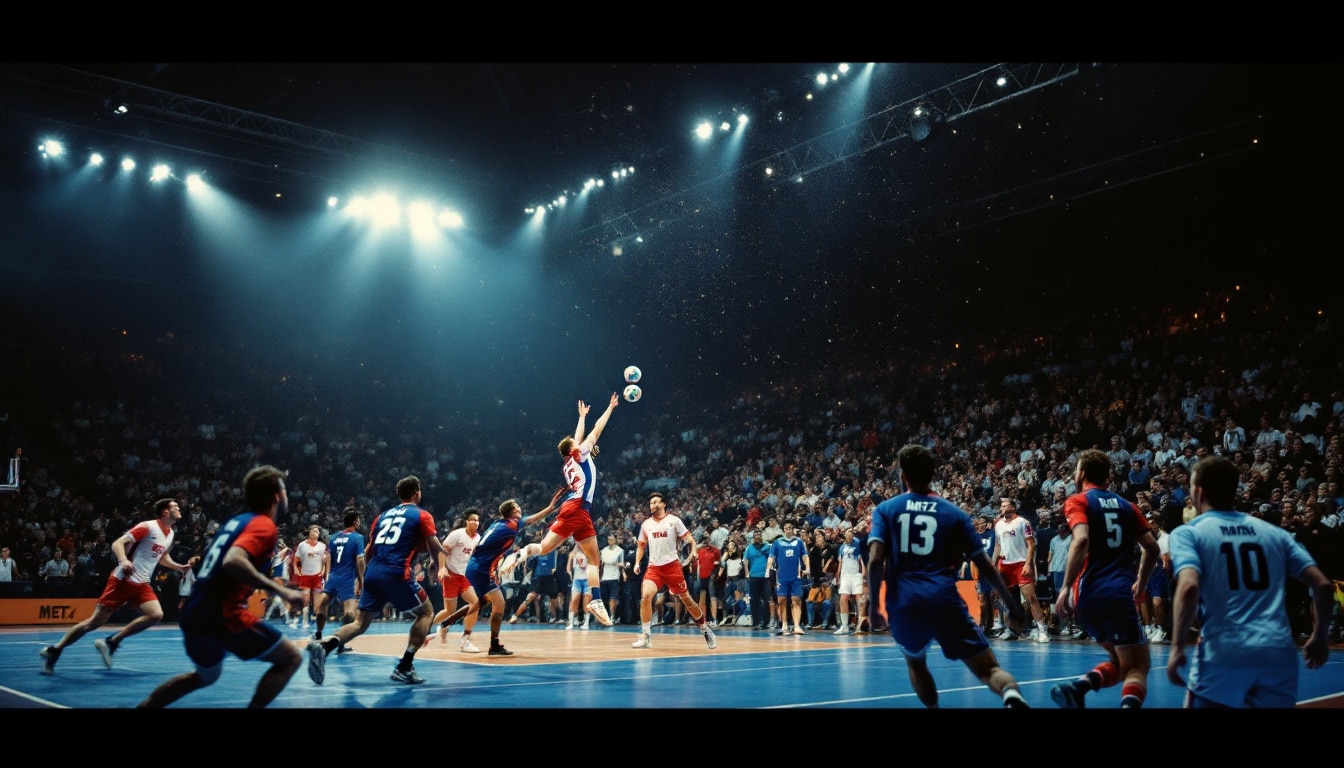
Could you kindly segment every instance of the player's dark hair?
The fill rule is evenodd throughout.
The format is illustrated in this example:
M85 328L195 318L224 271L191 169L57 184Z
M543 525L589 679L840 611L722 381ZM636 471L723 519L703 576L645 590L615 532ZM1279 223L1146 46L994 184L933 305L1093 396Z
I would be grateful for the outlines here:
M908 444L900 449L897 456L900 469L913 489L922 491L928 489L932 481L936 467L936 461L932 453L927 447L917 444Z
M1222 456L1209 456L1195 463L1192 469L1191 484L1202 489L1207 502L1216 509L1230 511L1235 508L1236 492L1239 476L1239 469L1231 460Z
M649 499L657 498L661 500L666 504L667 500L665 494L660 491L655 491L650 494Z
M250 510L259 511L270 509L276 502L275 495L281 491L283 480L287 473L271 465L263 465L250 470L245 477L243 483L244 498Z
M521 514L521 509L516 500L511 498L501 503L498 508L498 513L501 518L507 519L511 517L510 513L512 508L517 508Z
M399 480L396 486L396 490L401 501L410 501L416 494L421 491L421 483L417 476L412 475L403 478Z
M353 508L347 508L343 518L343 527L349 528L360 522L360 514L358 510Z
M1106 487L1109 483L1113 468L1109 455L1099 449L1086 449L1079 453L1077 461L1085 480L1100 487Z
M155 502L155 508L156 514L160 515L172 505L176 500L172 498L162 498Z
M464 526L467 520L467 519L474 515L476 516L479 521L481 515L479 508L475 507L470 507L465 513L463 517Z

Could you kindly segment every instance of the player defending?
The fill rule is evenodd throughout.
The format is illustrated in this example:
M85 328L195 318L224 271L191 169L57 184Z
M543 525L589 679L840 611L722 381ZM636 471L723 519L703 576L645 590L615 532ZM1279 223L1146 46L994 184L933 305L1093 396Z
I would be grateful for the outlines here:
M653 599L660 589L666 588L669 594L678 598L699 627L709 649L717 648L717 640L697 602L690 597L683 569L688 564L696 561L696 544L692 535L678 516L668 514L664 494L656 491L649 498L650 516L642 522L632 571L638 576L646 547L649 553L648 568L642 580L640 611L642 628L641 635L631 646L635 648L650 648L653 606ZM690 554L684 562L679 555L679 541L690 545Z
M873 510L867 571L870 595L879 595L884 577L887 583L886 606L890 630L906 661L909 677L919 700L928 708L938 707L938 689L928 667L927 653L935 639L948 660L959 660L1001 699L1005 708L1028 708L1014 677L1001 667L981 628L974 622L957 588L958 572L965 559L971 559L1008 604L1010 615L1017 621L1026 617L1022 605L1012 600L1010 590L989 559L968 515L955 505L930 491L937 464L932 452L923 445L911 444L897 452L902 484L910 491L882 502ZM876 606L871 606L871 622L875 627L881 620Z
M173 543L175 525L182 517L178 502L169 497L156 502L155 507L158 517L138 524L112 542L111 549L117 558L118 566L112 570L92 615L71 627L60 641L41 650L42 673L51 674L63 650L76 642L86 634L104 625L126 603L134 603L142 614L106 639L95 639L94 645L107 668L112 669L113 655L122 641L160 622L164 616L161 604L151 585L151 581L156 565L162 565L180 574L191 569L201 558L192 556L185 565L175 562L169 553Z
M343 519L343 529L330 538L326 551L327 563L326 569L328 576L315 600L316 638L321 639L327 619L328 607L333 598L342 605L341 625L356 621L357 600L363 589L365 565L365 539L359 531L360 515L358 510L352 507L347 509Z
M410 613L414 615L404 653L391 675L393 681L409 685L425 683L413 667L414 656L423 646L433 614L431 604L423 588L412 576L412 564L417 554L427 547L438 563L440 574L444 568L444 550L437 536L432 515L420 506L422 495L420 479L412 475L399 480L396 487L400 504L381 513L372 524L365 554L367 564L364 588L359 602L357 622L340 627L332 636L321 641L311 639L307 645L309 678L319 685L324 682L326 656L365 632L373 620L389 603L397 613Z
M279 537L274 519L288 508L283 471L268 465L252 469L243 480L243 495L249 509L221 526L207 550L194 588L183 610L180 622L186 652L196 668L163 682L138 705L143 708L162 708L190 693L213 684L220 677L226 652L245 660L259 659L272 665L258 680L249 707L265 707L282 691L302 663L302 653L296 645L282 637L278 629L258 618L247 607L247 599L257 589L273 589L295 610L304 602L300 591L272 583L265 570Z
M467 510L463 527L452 530L442 543L447 553L446 570L438 574L442 589L444 607L434 617L432 623L438 625L437 636L441 644L447 644L447 633L451 623L448 619L456 613L458 598L462 599L468 607L464 620L464 629L459 649L463 653L480 653L480 649L472 642L471 637L479 612L479 597L466 578L465 571L474 549L481 538L479 533L480 513L476 508Z
M601 599L599 570L600 554L591 515L591 509L597 487L597 472L593 458L597 453L597 442L619 400L618 393L612 393L608 407L599 418L591 433L585 434L585 422L590 406L578 400L578 422L574 436L563 438L557 446L560 455L564 457L563 473L570 492L561 505L558 516L541 542L530 544L507 557L500 567L507 571L530 557L551 552L572 535L587 559L588 583L592 598L585 609L606 627L613 624Z

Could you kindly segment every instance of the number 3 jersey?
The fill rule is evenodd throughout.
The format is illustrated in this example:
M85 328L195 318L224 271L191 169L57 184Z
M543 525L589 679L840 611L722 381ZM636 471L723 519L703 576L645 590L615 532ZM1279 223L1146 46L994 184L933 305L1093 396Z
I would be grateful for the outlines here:
M432 515L427 511L411 503L403 503L380 514L369 530L374 544L370 558L366 565L365 577L367 581L382 579L397 578L410 581L414 556L423 549L426 539L437 535Z
M1075 601L1090 598L1132 598L1132 588L1138 573L1139 552L1137 541L1143 534L1152 531L1148 522L1134 505L1116 493L1085 484L1083 490L1067 498L1062 511L1070 528L1080 524L1088 524L1088 548L1085 561L1074 588Z

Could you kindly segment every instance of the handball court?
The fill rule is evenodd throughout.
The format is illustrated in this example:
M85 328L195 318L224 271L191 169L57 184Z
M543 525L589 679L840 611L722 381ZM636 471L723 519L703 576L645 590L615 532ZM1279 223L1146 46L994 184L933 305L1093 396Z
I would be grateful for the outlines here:
M416 656L416 669L427 683L407 687L388 678L405 645L408 622L374 623L366 634L350 642L356 652L328 657L325 684L315 686L302 668L270 707L309 710L440 708L520 710L565 709L686 709L923 708L911 689L902 657L889 634L836 636L826 630L793 637L736 627L719 629L717 650L708 650L697 628L654 626L652 649L632 649L637 628L622 626L567 631L558 624L505 624L500 641L516 655L499 657L459 652L460 624L453 627L445 646L435 638ZM103 710L132 708L163 680L190 669L177 626L165 623L131 638L116 652L114 669L106 669L92 641L116 628L110 624L65 650L52 676L40 673L39 649L61 638L65 627L8 628L0 632L0 707ZM991 641L1001 663L1017 677L1023 694L1033 708L1054 709L1048 688L1088 670L1105 656L1101 649L1085 640L1054 640L1050 643ZM233 709L245 707L266 664L227 657L220 681L181 700L172 708ZM999 708L1000 701L960 663L944 660L936 644L930 650L930 667L940 690L940 705L945 709ZM1326 667L1301 673L1299 708L1344 708L1344 647L1336 647ZM1146 709L1179 709L1184 691L1165 680L1166 644L1154 644ZM1089 709L1118 707L1119 687L1088 695ZM477 647L488 648L488 627L483 621L472 636ZM289 638L303 645L311 634L277 624Z

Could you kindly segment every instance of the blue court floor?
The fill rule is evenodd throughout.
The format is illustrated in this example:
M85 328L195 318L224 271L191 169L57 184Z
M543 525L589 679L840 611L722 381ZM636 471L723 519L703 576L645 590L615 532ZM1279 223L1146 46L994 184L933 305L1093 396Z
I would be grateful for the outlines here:
M452 628L446 645L434 639L416 655L416 669L427 683L408 687L388 678L405 645L409 622L373 623L368 633L350 643L356 652L328 658L325 684L316 686L301 669L271 706L275 708L326 709L478 708L483 709L807 709L922 708L908 681L904 660L889 635L835 635L827 631L784 637L745 628L720 628L717 649L709 650L693 627L654 627L652 649L634 649L635 628L623 626L566 631L562 625L521 623L504 625L501 640L515 655L507 658L459 652L460 624ZM129 639L117 652L113 669L106 669L92 642L117 627L107 626L64 651L53 675L40 674L39 649L61 638L63 627L11 628L0 632L0 707L110 709L132 708L164 679L190 669L176 625L163 624ZM1100 661L1105 652L1085 640L1057 640L1046 643L992 641L1002 665L1015 675L1031 707L1055 709L1048 692L1052 684L1074 678ZM227 658L220 681L179 701L174 707L221 709L244 707L267 664ZM945 660L934 646L929 655L944 709L999 708L1001 702L959 663ZM1344 651L1340 649L1323 669L1302 672L1298 696L1301 707L1344 707ZM1155 643L1146 709L1181 708L1183 691L1165 680L1166 645ZM1089 695L1089 709L1118 707L1119 687ZM478 647L488 647L488 627L482 622L473 636ZM278 624L287 636L303 645L310 634Z

